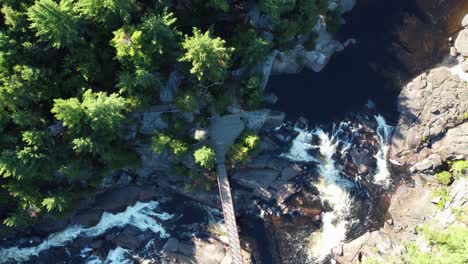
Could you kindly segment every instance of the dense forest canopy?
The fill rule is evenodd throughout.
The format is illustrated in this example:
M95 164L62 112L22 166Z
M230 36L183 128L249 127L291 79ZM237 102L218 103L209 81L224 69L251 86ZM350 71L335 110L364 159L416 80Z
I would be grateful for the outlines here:
M1 0L0 38L0 221L7 226L25 225L45 214L66 212L76 199L96 188L103 176L124 167L138 166L138 157L132 150L132 142L124 140L124 128L129 113L160 102L159 91L175 68L184 76L179 93L175 99L175 106L184 112L193 112L197 115L196 122L206 126L206 120L212 113L223 114L232 95L236 96L244 109L254 109L260 106L259 76L253 71L247 70L242 82L234 82L229 74L231 70L242 68L249 69L262 62L273 48L287 50L298 36L308 33L317 22L319 14L337 17L328 10L328 0L263 0L258 2L261 12L272 22L270 31L258 28L250 22L247 14L250 1L218 0ZM178 156L185 154L191 143L184 134L184 123L169 116L172 126L165 131L159 132L153 137L153 148L157 151L172 151ZM232 161L239 162L258 140L254 135L246 135L243 142L237 143L238 152L233 154ZM213 152L205 146L196 152L196 160L202 167L211 167L213 163Z

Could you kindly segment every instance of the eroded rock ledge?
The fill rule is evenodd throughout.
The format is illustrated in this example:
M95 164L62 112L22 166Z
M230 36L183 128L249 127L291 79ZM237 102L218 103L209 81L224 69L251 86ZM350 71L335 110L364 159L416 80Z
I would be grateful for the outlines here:
M452 72L447 68L443 67L432 70L419 76L403 88L398 100L398 110L401 115L395 132L392 139L391 157L401 163L410 165L415 170L422 171L435 168L441 165L443 161L455 155L468 155L468 127L465 115L468 111L468 83Z

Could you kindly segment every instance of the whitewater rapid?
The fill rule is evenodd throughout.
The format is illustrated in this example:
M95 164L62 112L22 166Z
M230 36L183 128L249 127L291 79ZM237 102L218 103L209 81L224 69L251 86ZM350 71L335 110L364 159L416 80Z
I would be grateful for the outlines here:
M351 195L351 191L359 189L358 183L342 174L343 169L335 160L335 156L344 157L353 146L352 141L358 129L351 127L350 122L343 122L338 125L334 125L331 132L326 132L322 129L318 128L311 130L295 128L298 133L297 137L293 140L291 147L288 152L281 155L281 156L297 162L312 162L317 164L317 169L318 181L314 182L314 186L319 190L322 201L330 206L333 210L322 213L322 225L321 229L311 234L307 240L309 260L311 262L323 262L330 254L333 249L346 239L347 230L349 223L351 208L354 201ZM389 185L390 179L390 172L387 165L387 156L389 139L391 135L393 128L386 124L385 120L382 116L378 115L374 117L377 123L376 136L379 144L378 151L375 156L377 167L374 176L374 183L385 187ZM318 144L314 146L313 141L314 137L318 137ZM310 153L314 150L318 150L318 156Z
M157 213L154 211L160 204L156 201L144 202L138 202L133 205L128 207L124 212L113 214L104 212L100 220L96 226L87 228L80 226L71 226L60 232L49 235L48 238L38 245L33 247L23 247L25 248L13 247L4 249L0 249L0 263L15 262L21 262L28 261L32 256L37 256L44 251L56 247L61 247L71 242L80 236L91 237L89 238L97 237L103 234L107 231L113 228L120 228L129 225L136 227L142 231L149 230L155 233L159 233L161 238L166 238L170 236L159 222L171 219L173 215L166 213ZM124 256L127 252L125 249L117 248L109 252L106 260L102 262L96 257L92 257L86 262L92 264L103 263L125 263ZM83 249L82 254L86 253L86 249Z

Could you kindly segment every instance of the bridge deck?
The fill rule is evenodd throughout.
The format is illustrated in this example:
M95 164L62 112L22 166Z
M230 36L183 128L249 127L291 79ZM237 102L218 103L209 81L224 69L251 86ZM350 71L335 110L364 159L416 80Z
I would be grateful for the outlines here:
M243 264L242 258L241 249L236 220L230 185L225 164L226 160L226 155L229 148L234 142L237 137L241 134L244 128L244 123L241 119L241 115L236 114L225 116L212 118L209 132L211 144L215 151L217 164L216 167L219 192L224 216L232 259L232 264Z

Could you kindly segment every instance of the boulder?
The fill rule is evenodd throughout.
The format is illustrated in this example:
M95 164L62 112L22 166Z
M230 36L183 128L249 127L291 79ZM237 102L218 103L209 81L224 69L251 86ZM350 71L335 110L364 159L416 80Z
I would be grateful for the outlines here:
M247 129L256 131L260 130L268 119L269 118L270 110L266 109L262 110L246 112L242 112L242 117L245 122Z
M464 123L464 114L468 112L468 83L460 79L458 75L452 74L449 69L443 67L432 70L427 74L420 75L407 85L403 89L398 99L398 109L400 116L395 132L392 137L391 144L391 158L405 164L414 165L423 161L432 154L439 154L443 160L447 153L465 152L462 145L436 143L448 133L448 131ZM452 140L456 140L452 135L463 137L462 129L458 129L453 132L449 132L451 136L445 139L447 143ZM430 167L431 161L428 160L418 165L421 167ZM459 139L457 142L462 143Z
M75 214L71 220L71 224L84 226L87 227L91 227L96 225L100 220L103 213L103 211L98 209L87 209L89 210L80 211Z
M294 184L290 183L278 183L280 184L276 184L273 186L272 187L275 191L273 195L272 194L272 198L276 200L278 204L282 204L286 200L294 194L296 193L296 188L294 188Z
M138 248L142 245L143 241L140 240L138 235L140 232L138 228L131 226L127 226L125 229L112 239L113 245L121 247L127 249L134 250Z
M468 123L465 123L458 126L447 131L447 132L443 138L433 144L432 148L433 148L435 152L439 153L444 160L451 157L461 155L468 158Z
M265 121L262 128L263 130L268 131L276 128L282 125L284 121L286 116L284 112L274 111L270 111L268 117Z
M271 70L271 74L294 74L298 73L303 70L304 62L304 55L306 51L302 45L297 45L295 48L287 51L279 51L273 63Z
M157 190L156 186L147 185L145 186L141 186L139 192L139 196L138 200L141 201L146 201L153 200L156 198Z
M320 72L326 65L336 51L340 51L344 49L344 46L331 35L326 29L326 23L324 19L320 18L315 26L313 30L316 33L317 37L315 41L316 45L314 51L308 51L303 54L303 58L305 63L305 67L315 72Z
M125 210L128 206L133 204L139 200L141 188L134 186L129 186L127 187L117 188L109 190L97 195L95 200L96 200L94 207L97 210L102 210L108 212L114 213L119 212Z
M57 219L46 217L43 219L37 224L33 227L35 233L42 234L49 234L60 231L64 229L68 226L69 222L68 219Z
M464 27L468 27L468 14L466 15L465 15L461 23L461 26Z
M440 155L438 154L432 154L427 158L422 161L417 163L412 167L412 171L417 171L422 172L430 169L434 169L442 165L443 161Z
M157 129L158 130L159 130L167 128L167 123L163 120L162 115L165 111L169 111L172 109L168 106L153 106L146 111L141 114L141 119L139 132L146 135L153 135Z
M453 57L457 57L458 53L457 49L454 47L450 47L450 55Z
M165 252L176 252L178 250L179 244L179 240L175 238L169 238L165 245L163 246L162 251Z
M281 179L285 181L288 181L292 179L302 173L302 169L299 165L295 164L285 168L281 171Z
M267 189L275 179L279 176L280 172L276 170L268 169L241 169L236 171L232 177L232 180L236 181L240 185L253 189L261 187Z
M363 175L367 174L370 172L374 171L375 167L375 162L373 157L370 152L366 149L357 148L353 148L350 153L351 158L353 163L357 170L358 174Z
M434 215L437 209L431 202L432 198L432 188L425 186L415 186L413 189L406 185L403 185L398 188L391 201L391 204L388 211L392 218L394 226L399 229L412 229L416 226L425 221L426 218Z
M462 56L467 57L468 55L468 29L463 29L465 30L460 31L455 41L455 47L459 53L461 53Z

